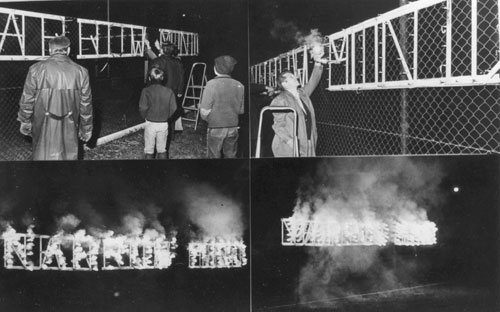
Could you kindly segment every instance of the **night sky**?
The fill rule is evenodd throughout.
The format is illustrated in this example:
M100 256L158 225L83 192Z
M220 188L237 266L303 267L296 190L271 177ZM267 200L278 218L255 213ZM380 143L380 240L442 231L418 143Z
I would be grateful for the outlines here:
M324 37L386 12L399 6L399 0L337 0L333 1L317 0L251 0L249 12L250 42L250 65L261 62L298 47L294 38L297 31L307 36L311 29L317 29Z

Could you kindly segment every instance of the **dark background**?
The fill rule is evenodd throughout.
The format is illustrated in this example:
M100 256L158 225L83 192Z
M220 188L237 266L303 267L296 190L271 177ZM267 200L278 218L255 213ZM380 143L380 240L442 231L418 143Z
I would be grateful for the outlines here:
M399 6L399 0L337 0L333 1L315 0L249 0L250 64L254 65L289 51L299 46L293 38L297 31L305 35L309 34L311 29L317 29L324 37L386 12ZM284 27L274 27L278 19Z
M500 242L499 221L500 194L498 190L500 159L494 156L462 156L458 157L410 157L409 159L426 164L439 164L446 174L437 188L444 199L443 204L427 212L429 219L438 225L437 245L420 247L390 246L381 248L381 255L389 259L394 258L400 259L393 266L394 271L404 275L405 261L415 261L421 267L411 283L400 287L409 287L437 283L443 283L438 288L430 289L431 295L411 294L403 300L397 293L374 299L332 300L330 308L316 309L320 311L448 311L496 311L500 305L498 299L500 281L499 262ZM252 283L253 305L257 311L291 311L314 310L309 305L299 304L297 289L300 272L309 257L306 249L315 247L281 246L281 228L280 219L292 216L298 191L304 181L308 181L323 163L336 164L339 169L344 165L349 169L354 161L368 165L384 159L390 162L390 157L367 157L363 158L341 158L307 159L253 160L252 165ZM348 285L355 285L357 280L361 284L368 277L352 274L350 280L343 281ZM358 174L346 168L345 176ZM455 186L460 188L459 192L452 192ZM334 179L343 179L342 173Z
M148 34L155 33L156 28L160 28L199 33L199 55L182 57L185 72L186 86L192 64L196 62L204 62L207 66L206 76L208 80L212 79L215 75L213 70L215 58L221 55L230 55L236 58L238 63L235 67L231 76L246 86L248 82L248 0L174 0L170 1L154 0L101 0L71 1L24 1L6 2L0 1L0 7L11 8L42 13L95 20L108 21L113 22L131 24L148 27ZM108 82L97 81L92 71L96 68L103 68L106 60L77 60L81 65L89 69L95 101L94 105L96 120L94 135L96 141L100 131L105 133L108 126L99 124L102 111L107 110L110 104L100 104L104 101L117 98L122 107L117 108L116 119L120 119L123 110L132 126L143 120L138 115L138 103L140 92L144 85L141 78L143 69L140 58L112 59L112 70L124 79L115 88L122 86L124 90L119 90L119 95L113 94ZM246 94L245 105L245 113L240 116L240 132L238 157L248 157L249 151L248 94ZM131 75L137 76L137 71L139 80L126 81ZM154 47L154 38L151 43Z
M112 230L118 228L124 214L151 204L162 209L157 218L166 229L176 228L178 241L177 255L171 267L161 270L136 270L81 272L7 270L1 265L0 270L0 311L249 311L249 264L242 268L226 269L188 269L187 246L193 226L186 217L183 191L185 187L204 184L210 186L218 192L240 203L245 225L244 243L249 246L248 218L249 186L249 174L247 162L227 160L219 161L208 160L184 161L180 160L166 162L142 161L50 162L30 162L0 163L0 176L10 178L0 179L0 216L3 221L10 221L18 232L25 232L27 223L35 224L35 233L49 235L54 234L57 219L70 212L82 220L79 229L94 221L89 216L99 214L103 225ZM3 260L3 242L0 247Z
M200 42L199 49L200 54L198 60L207 63L209 71L207 75L209 79L214 76L213 71L213 59L220 55L228 54L233 56L239 61L233 73L234 78L246 83L247 77L247 52L248 48L247 31L247 0L171 0L167 1L157 0L109 0L109 21L156 28L164 28L198 33ZM15 8L35 12L106 21L108 12L106 0L89 0L87 1L40 1L0 2L0 7Z

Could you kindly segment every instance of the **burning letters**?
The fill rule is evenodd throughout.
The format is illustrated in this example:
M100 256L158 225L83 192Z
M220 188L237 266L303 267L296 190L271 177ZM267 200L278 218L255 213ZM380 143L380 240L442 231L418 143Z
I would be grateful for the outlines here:
M136 236L110 236L103 238L96 238L88 235L82 230L72 234L59 233L53 236L41 235L36 234L29 228L27 233L17 233L13 230L3 233L4 245L4 267L8 269L43 270L61 270L84 271L112 270L135 269L164 269L170 266L175 255L176 243L175 238L167 239L163 234L154 238L146 235Z
M326 220L319 221L315 221L302 218L291 217L282 219L282 245L287 246L381 246L390 243L397 245L415 246L418 245L432 245L436 243L436 236L437 228L434 222L427 221L417 223L393 221L390 225L384 222L371 220L373 222L348 222L344 223Z
M197 242L190 243L188 247L189 253L189 268L229 268L242 267L246 265L247 261L245 249L246 247L242 240L231 240L229 241Z

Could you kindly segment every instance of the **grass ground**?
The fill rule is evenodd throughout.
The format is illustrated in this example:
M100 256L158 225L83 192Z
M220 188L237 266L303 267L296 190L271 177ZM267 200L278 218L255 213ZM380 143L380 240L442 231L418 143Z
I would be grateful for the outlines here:
M143 159L144 155L144 146L143 129L135 133L94 148L85 150L83 159L88 160L106 160ZM195 159L206 158L206 122L200 122L195 132L193 125L188 124L184 126L184 131L176 134L174 139L171 143L169 151L169 159Z

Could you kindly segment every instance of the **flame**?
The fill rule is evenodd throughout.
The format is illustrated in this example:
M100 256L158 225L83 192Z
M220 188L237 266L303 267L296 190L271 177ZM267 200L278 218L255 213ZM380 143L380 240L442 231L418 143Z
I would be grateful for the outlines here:
M62 246L64 238L63 233L59 233L49 239L48 244L45 250L41 252L42 258L42 269L59 269L63 270L67 269L67 265L66 258L62 250Z
M412 246L421 245L432 245L437 242L436 237L437 228L434 222L427 221L415 222L403 221L394 221L391 227L387 223L378 220L362 221L351 220L342 223L330 220L310 220L306 218L294 217L282 219L282 245L287 246L352 246L356 245L375 246L381 246L393 241L394 245L408 245Z
M188 244L189 258L189 268L229 268L242 267L247 264L246 251L246 246L241 239L213 239L206 242L192 242Z
M177 247L175 238L171 240L167 240L164 234L162 234L155 237L145 234L144 235L131 237L123 236L108 237L103 239L103 261L105 270L122 269L164 269L170 266L175 255L174 251Z
M175 237L170 239L161 234L154 235L150 232L140 236L115 235L110 231L97 238L86 234L85 230L80 230L73 234L60 232L52 236L34 234L33 227L29 227L27 233L17 233L13 228L9 228L3 233L4 245L4 267L8 269L47 270L74 270L95 271L99 270L98 258L102 253L102 270L129 269L161 269L168 268L172 263L177 246Z
M73 268L76 270L87 270L98 271L98 265L97 261L98 257L100 244L99 240L91 236L86 234L85 230L78 230L74 235L73 258Z
M437 243L436 235L437 229L436 224L432 222L428 221L416 222L398 221L393 225L394 236L393 241L395 245L417 246L418 245L433 245Z

